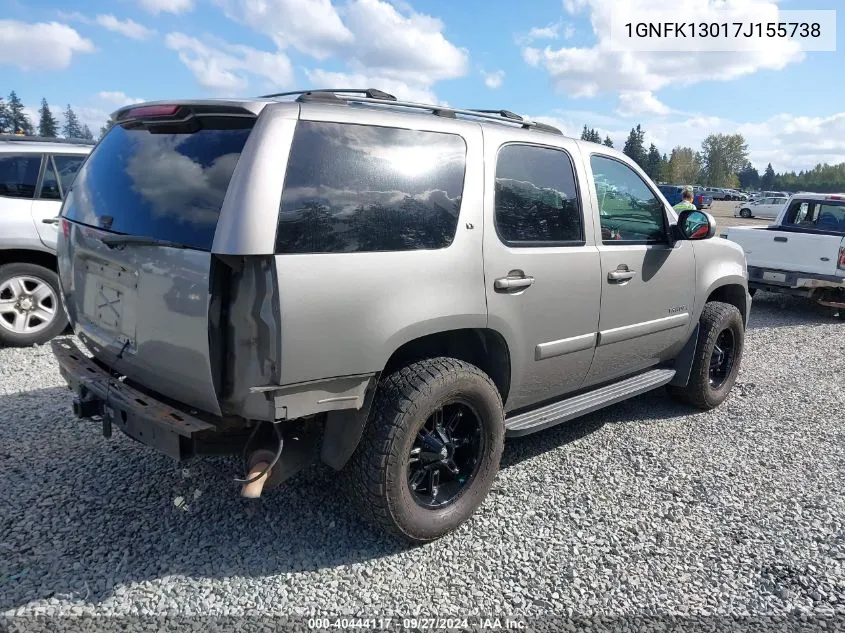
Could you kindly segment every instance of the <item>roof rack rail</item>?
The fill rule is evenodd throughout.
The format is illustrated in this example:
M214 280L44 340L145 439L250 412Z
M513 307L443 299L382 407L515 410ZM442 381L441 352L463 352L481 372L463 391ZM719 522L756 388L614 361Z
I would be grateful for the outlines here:
M12 134L0 134L0 141L29 142L52 143L57 143L73 145L96 145L96 140L73 138L60 138L36 136L24 136Z
M300 100L340 100L336 94L362 94L369 98L390 101L397 101L395 96L386 92L374 88L364 89L322 89L314 89L297 91L293 91L263 95L259 98L274 98L278 97L298 95Z
M519 124L524 129L533 129L563 136L563 132L554 126L526 119L520 115L504 109L461 109L443 105L426 104L399 100L393 95L377 89L322 89L316 89L286 92L264 95L259 98L271 98L298 95L297 101L324 101L346 103L352 102L386 106L393 108L408 108L426 110L437 116L454 119L458 116L471 117L507 123Z

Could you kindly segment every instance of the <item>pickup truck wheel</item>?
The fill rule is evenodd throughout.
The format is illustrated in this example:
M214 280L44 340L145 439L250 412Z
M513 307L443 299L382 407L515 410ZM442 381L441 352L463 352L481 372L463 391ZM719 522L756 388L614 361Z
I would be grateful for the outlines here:
M62 332L67 325L67 320L61 303L58 278L52 270L31 263L13 263L0 266L0 344L12 346L26 346L45 343Z
M364 518L388 532L414 543L431 541L455 529L472 515L487 495L498 470L504 439L504 414L499 392L489 377L477 367L456 359L442 357L419 361L404 367L381 380L362 439L345 469L345 482L352 501Z
M717 407L726 399L735 382L739 369L743 351L745 330L740 312L735 306L721 302L707 302L701 315L697 348L688 384L683 387L671 386L667 388L670 395L678 400L705 410Z

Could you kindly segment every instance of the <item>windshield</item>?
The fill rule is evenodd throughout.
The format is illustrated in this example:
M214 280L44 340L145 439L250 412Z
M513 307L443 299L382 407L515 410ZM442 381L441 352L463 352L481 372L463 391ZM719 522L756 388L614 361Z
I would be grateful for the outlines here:
M118 125L108 133L81 169L65 202L63 215L71 220L112 232L149 237L174 242L202 250L210 250L222 204L234 170L252 126L252 120L230 118L203 121L199 130L182 133L161 133L141 128L129 129Z

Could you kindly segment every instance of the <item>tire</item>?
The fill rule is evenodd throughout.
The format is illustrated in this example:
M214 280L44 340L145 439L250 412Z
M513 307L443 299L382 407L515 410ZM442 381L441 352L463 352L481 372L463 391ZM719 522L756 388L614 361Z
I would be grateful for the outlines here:
M740 212L740 216L743 218L751 218L752 216L751 211L748 209L741 209Z
M498 470L504 442L504 414L500 394L490 378L478 368L460 360L440 357L415 362L396 371L381 380L362 439L344 470L344 480L350 500L364 519L389 533L416 544L434 540L454 530L471 516L487 495ZM456 411L468 411L458 416L457 427L474 439L463 444L439 450L424 444L429 451L412 456L412 451L418 451L423 432L428 430L439 409L444 412L441 418L445 426L454 421ZM429 472L422 465L425 459L453 450L451 464L465 464L460 477L446 472L439 486L434 486L424 473L424 482L412 492L412 480L421 472ZM442 505L436 506L436 500L425 493L435 489L445 498L454 491L454 496ZM431 500L431 505L424 505L422 497Z
M11 346L26 346L45 343L63 332L68 322L61 301L58 278L55 272L42 266L28 263L13 263L0 266L0 344ZM15 303L21 299L26 300L25 304ZM21 304L30 308L22 311ZM36 292L43 298L37 299Z
M700 319L698 341L693 364L687 385L682 387L672 386L666 387L670 395L677 400L704 410L709 410L718 406L726 399L736 380L742 357L745 330L741 314L735 306L720 302L708 302L705 306ZM719 365L714 358L717 341L726 352L728 347L725 343L729 338L732 342L732 346L729 367L721 366L722 371L711 372L711 362Z

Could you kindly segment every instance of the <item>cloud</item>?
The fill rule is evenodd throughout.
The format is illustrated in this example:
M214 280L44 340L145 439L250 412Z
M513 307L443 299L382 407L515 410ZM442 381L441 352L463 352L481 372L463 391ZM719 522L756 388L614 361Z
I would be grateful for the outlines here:
M65 24L54 22L26 23L13 20L0 20L0 64L12 65L26 71L35 70L61 70L70 66L74 53L89 53L95 50L93 43L79 34L76 30Z
M665 115L671 112L670 108L657 99L650 91L626 91L619 94L619 104L617 109L617 113L622 116L629 117L639 116L651 114L656 115Z
M484 82L487 87L493 89L501 88L504 80L505 72L501 70L494 71L489 73L482 70L481 73L484 78Z
M749 157L753 165L762 171L770 161L777 172L810 169L819 163L839 164L845 161L845 111L827 116L803 117L784 113L759 121L743 121L701 114L690 116L673 115L656 118L648 118L641 121L647 145L654 143L662 153L671 154L671 149L679 145L699 149L705 137L713 133L741 133L749 145ZM632 126L631 120L575 110L563 110L532 118L559 127L568 136L579 138L584 123L591 128L596 128L602 137L609 135L618 149L622 148Z
M120 107L126 105L144 102L146 99L128 97L126 94L121 91L100 91L96 96L100 101Z
M335 72L318 69L306 69L305 73L311 86L322 88L343 87L378 88L396 96L400 100L404 100L422 103L437 104L441 103L433 92L427 89L414 86L391 77L383 77L366 74Z
M138 4L145 10L153 15L157 15L161 13L169 13L178 14L192 11L194 7L194 0L138 0Z
M522 48L523 59L530 65L543 67L549 74L553 85L558 91L577 98L617 92L641 92L645 86L653 92L672 84L687 85L710 80L731 80L765 69L778 70L805 58L797 44L789 41L773 42L765 51L717 52L677 52L673 54L620 50L611 43L611 18L620 8L619 0L564 0L564 8L572 14L588 8L596 42L592 47L546 47L542 50L525 44ZM735 0L731 3L718 5L732 12L727 21L759 21L761 15L770 16L777 11L777 3L771 0ZM685 15L695 15L700 22L725 21L725 15L714 15L717 5L707 0L686 0L683 4ZM676 0L629 0L623 7L631 13L660 10L670 13L678 7Z
M388 80L392 85L403 84L415 92L432 95L432 85L439 81L461 77L468 73L470 56L466 50L455 45L444 36L444 24L436 18L415 11L405 3L392 3L382 0L352 0L338 7L329 0L214 0L230 18L266 35L281 49L292 48L319 61L335 58L344 61L347 68L339 72L355 76L364 76Z
M232 44L216 38L207 37L203 40L177 32L167 34L165 41L167 47L177 52L182 63L192 72L203 87L221 94L231 94L245 91L250 85L251 80L256 78L264 80L264 85L268 87L289 87L293 80L293 69L287 56L282 52L271 53L242 45Z
M97 24L107 29L121 34L129 38L137 40L145 40L154 36L156 32L130 19L122 21L117 18L113 15L98 15L96 19Z
M527 34L517 35L515 39L517 43L522 46L526 46L538 40L555 40L561 37L568 40L574 36L576 31L573 24L562 21L555 22L542 27L533 27Z

